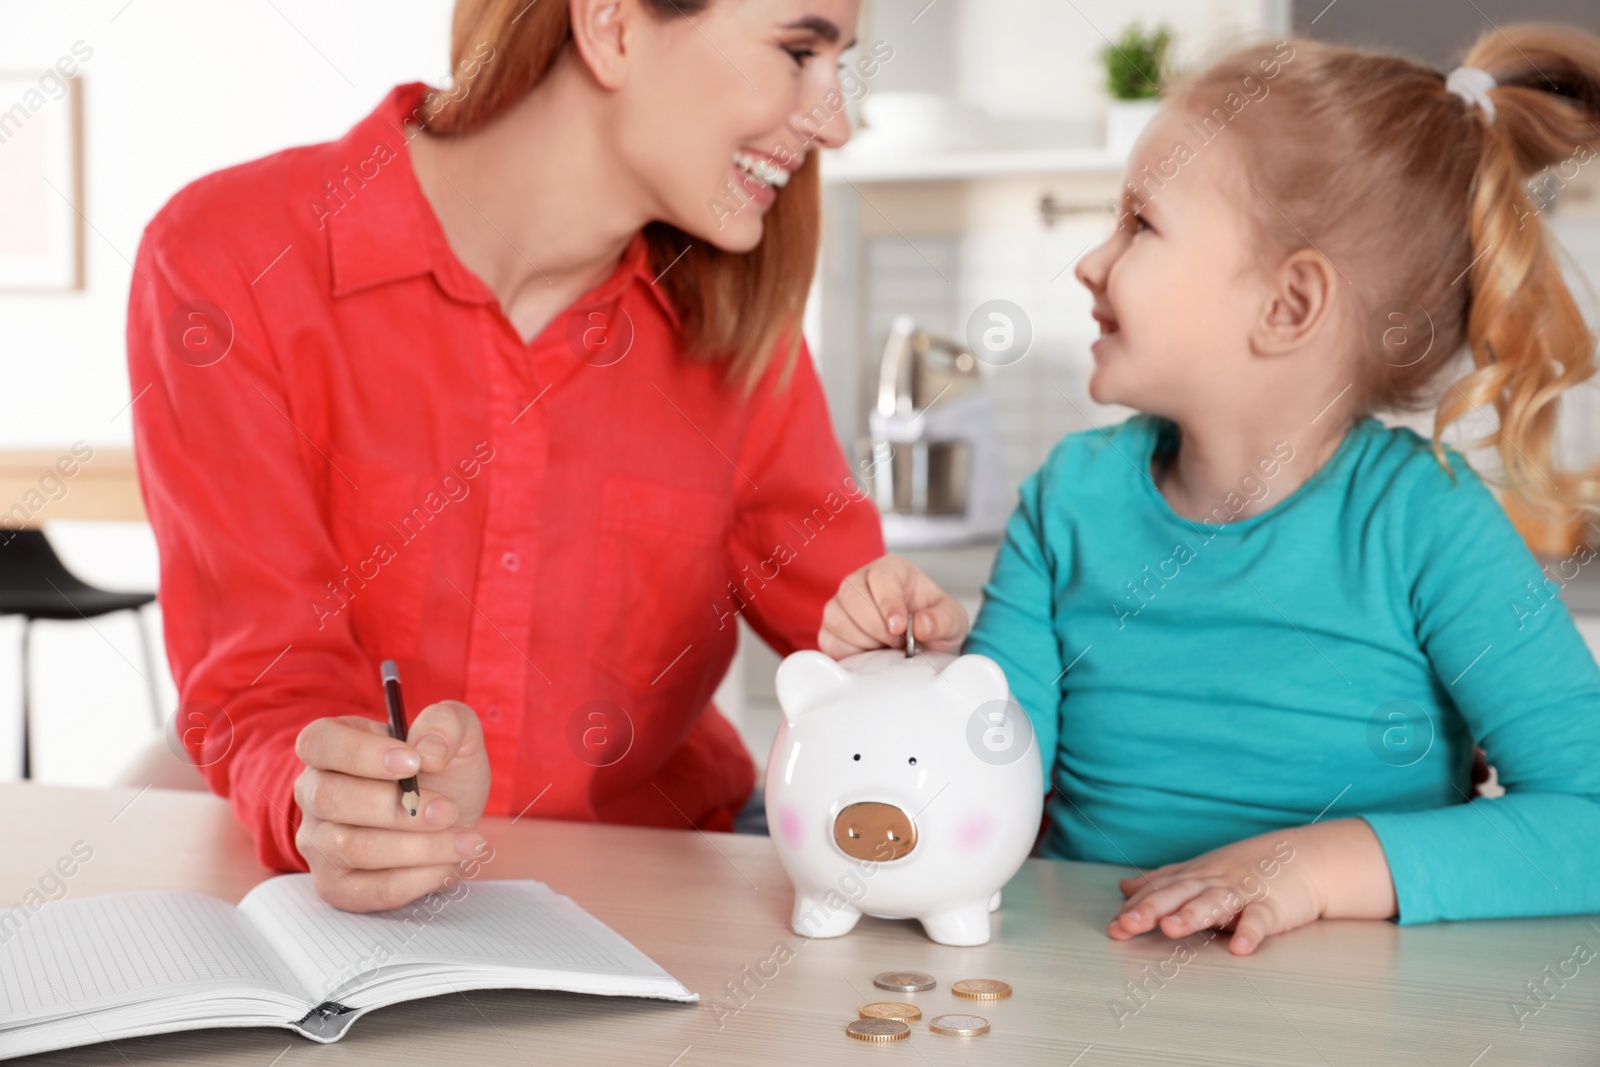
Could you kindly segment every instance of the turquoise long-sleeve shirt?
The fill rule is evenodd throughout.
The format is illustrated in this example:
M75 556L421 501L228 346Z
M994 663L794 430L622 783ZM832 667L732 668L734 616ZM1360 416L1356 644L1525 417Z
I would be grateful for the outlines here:
M966 648L998 660L1035 731L1051 789L1045 855L1146 868L1187 859L1235 840L1323 819L1362 816L1378 835L1393 878L1402 925L1436 920L1600 912L1600 671L1558 595L1560 585L1595 557L1586 550L1543 572L1493 496L1457 451L1447 450L1454 482L1419 435L1366 417L1353 425L1329 461L1287 498L1272 485L1294 442L1261 459L1205 522L1175 513L1150 479L1152 455L1176 444L1173 423L1139 414L1120 425L1069 435L1022 485ZM1469 801L1473 740L1486 750L1507 795ZM1245 498L1276 499L1263 512L1233 521Z

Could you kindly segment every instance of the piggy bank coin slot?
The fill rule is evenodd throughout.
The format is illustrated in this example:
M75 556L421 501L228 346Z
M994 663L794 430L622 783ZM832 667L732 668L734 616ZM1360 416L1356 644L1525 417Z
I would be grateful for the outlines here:
M860 802L846 806L835 819L834 839L841 851L850 858L887 862L902 858L915 848L917 841L916 828L910 816L899 807L877 802Z

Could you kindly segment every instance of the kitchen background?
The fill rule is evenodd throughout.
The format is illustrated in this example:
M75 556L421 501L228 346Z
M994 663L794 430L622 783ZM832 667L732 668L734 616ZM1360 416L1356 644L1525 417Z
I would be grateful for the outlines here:
M1299 33L1403 49L1448 69L1478 32L1512 18L1547 17L1600 28L1593 0L1424 0L1399 6L1377 0L867 0L845 88L858 136L824 160L824 249L805 324L843 446L854 461L872 461L871 437L892 442L893 461L875 467L890 548L912 557L974 610L1018 483L1065 433L1126 418L1128 410L1094 404L1085 391L1095 327L1071 265L1109 232L1125 149L1111 129L1135 110L1109 102L1099 53L1131 23L1171 26L1175 66L1191 66L1237 41ZM0 480L7 507L40 472L27 464L84 440L102 457L84 466L86 477L111 477L131 437L123 329L132 258L143 225L175 190L204 173L296 144L338 137L398 81L445 83L450 0L327 5L307 0L244 0L225 9L196 0L77 0L57 5L0 4L0 73L41 72L69 54L79 60L74 93L44 106L56 118L77 115L78 184L20 187L0 145L0 184L16 218L73 212L81 222L80 287L30 293L0 282L9 386L0 399ZM0 780L21 773L22 656L30 663L31 775L50 782L100 784L116 779L169 721L177 701L160 644L158 603L85 621L0 620ZM154 590L156 546L143 522L52 519L70 508L57 500L33 516L72 571L105 590ZM778 658L745 629L740 654L716 698L762 764L778 719L771 683ZM1547 214L1569 255L1574 278L1600 279L1600 177L1582 172ZM1565 443L1570 461L1600 462L1600 403L1581 389ZM1600 649L1600 582L1586 572L1564 590L1592 646ZM1031 337L1021 358L998 358L981 347L985 328Z

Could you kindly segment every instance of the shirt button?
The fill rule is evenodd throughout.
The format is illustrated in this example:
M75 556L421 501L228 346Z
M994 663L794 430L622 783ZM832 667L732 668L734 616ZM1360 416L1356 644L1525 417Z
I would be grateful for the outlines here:
M491 704L485 710L485 717L492 722L498 722L500 718L500 711L497 705Z
M517 554L511 551L507 551L502 556L501 563L504 569L508 571L516 571L520 564L520 560Z

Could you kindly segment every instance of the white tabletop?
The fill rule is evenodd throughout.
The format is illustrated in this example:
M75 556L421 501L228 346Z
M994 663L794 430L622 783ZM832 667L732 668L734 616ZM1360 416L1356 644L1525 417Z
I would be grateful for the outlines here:
M792 892L767 838L546 822L527 817L485 823L496 854L483 876L536 878L569 895L703 997L698 1005L527 992L475 992L383 1008L359 1020L344 1041L324 1047L275 1029L208 1030L63 1050L19 1064L215 1064L289 1067L323 1064L697 1067L708 1064L1048 1064L1057 1066L1250 1064L1355 1067L1389 1063L1469 1067L1600 1064L1600 956L1572 970L1575 944L1600 954L1600 916L1399 927L1389 922L1324 922L1269 941L1253 958L1233 958L1219 941L1198 945L1190 962L1163 936L1114 943L1103 931L1118 902L1119 867L1031 860L1007 888L990 945L963 949L932 944L914 923L865 919L845 938L807 942L786 927ZM65 883L71 897L148 888L197 889L234 901L267 875L222 799L199 793L0 785L7 848L0 863L0 904L16 903L80 839L94 852ZM988 1017L993 1032L973 1039L939 1037L920 1025L906 1041L874 1047L848 1039L843 1029L864 1002L915 1001L925 1014L968 1011ZM928 994L889 994L873 989L872 975L886 969L924 969L940 984ZM983 1005L953 997L950 983L972 977L1003 979L1016 988L1009 1000ZM1543 1008L1518 1024L1513 1008L1540 979L1547 982ZM1112 1002L1139 1007L1119 1021Z

